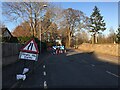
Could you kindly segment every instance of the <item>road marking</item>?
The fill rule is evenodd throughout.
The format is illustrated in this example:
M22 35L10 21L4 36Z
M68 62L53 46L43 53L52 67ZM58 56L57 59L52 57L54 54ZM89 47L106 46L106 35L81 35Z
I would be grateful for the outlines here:
M43 68L45 68L45 65L43 65Z
M85 63L89 63L87 61L83 60L81 60Z
M45 80L44 83L44 89L47 89L47 84Z
M92 64L90 64L94 67L96 65Z
M46 76L46 72L45 71L43 72L44 76Z
M117 75L108 71L106 71L107 73L112 75L116 77L120 77L120 76Z

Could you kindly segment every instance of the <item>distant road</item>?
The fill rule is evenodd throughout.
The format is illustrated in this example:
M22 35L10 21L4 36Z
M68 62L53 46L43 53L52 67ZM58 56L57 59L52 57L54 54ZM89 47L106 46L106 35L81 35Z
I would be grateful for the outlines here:
M39 66L32 75L28 76L27 78L21 86L20 88L117 88L118 86L118 79L120 79L120 75L118 73L118 65L113 64L106 62L98 60L94 54L92 53L88 53L78 52L73 50L69 50L66 54L62 54L56 55L49 54L48 56L44 58L44 63Z

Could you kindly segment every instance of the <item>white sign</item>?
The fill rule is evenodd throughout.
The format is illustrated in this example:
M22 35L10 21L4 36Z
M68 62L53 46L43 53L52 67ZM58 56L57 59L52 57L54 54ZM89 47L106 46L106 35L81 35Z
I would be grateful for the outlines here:
M20 75L16 75L16 79L19 80L21 79L24 80L26 79L26 75L24 75L18 74Z
M38 57L38 54L34 54L25 52L20 52L19 56L19 60L20 59L32 60L37 61Z
M29 68L24 68L23 71L22 75L23 74L24 74L28 72L29 70Z

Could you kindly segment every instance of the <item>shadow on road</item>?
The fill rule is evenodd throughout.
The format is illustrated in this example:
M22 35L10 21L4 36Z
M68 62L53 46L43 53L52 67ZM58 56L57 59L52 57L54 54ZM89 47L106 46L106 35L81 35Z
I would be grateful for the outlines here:
M88 60L88 61L92 61L92 60L96 62L97 63L108 63L112 65L119 66L120 66L118 61L118 64L110 62L110 60L100 59L98 57L94 51L90 51L92 52L79 52L73 53L69 55L70 54L67 54L65 55L71 57L69 58L75 57L79 57L80 60L82 58ZM69 53L74 52L76 51L73 50L68 51ZM119 59L119 58L118 57L118 59ZM74 61L74 60L73 59L73 61Z
M43 62L46 66L46 71L47 73L46 78L48 86L48 88L117 88L118 86L118 78L114 75L119 75L119 65L116 65L112 63L106 61L102 61L99 59L97 57L94 53L95 52L77 52L73 50L69 49L68 48L67 53L65 53L56 55L50 54L52 52L49 52L49 57L44 60ZM24 64L21 60L21 64L19 63L17 63L13 65L11 65L12 68L9 68L10 66L4 68L3 69L3 88L9 88L13 84L16 82L16 74L22 72L21 70L22 70ZM42 73L40 72L43 72L41 68L37 67L39 68L36 68L36 73L32 75L32 74L26 79L26 83L28 83L22 86L27 87L26 85L27 85L32 88L32 86L37 88L39 87L39 83L44 81L37 81L37 78L42 78ZM35 86L32 82L36 83L36 85ZM36 79L30 77L34 77L34 75ZM30 86L29 83L29 82L31 82ZM46 57L45 55L44 57ZM40 60L39 62L41 62ZM28 65L30 65L29 63Z
M102 61L99 59L97 57L94 53L95 52L78 52L80 53L73 51L75 50L68 50L68 52L64 54L55 55L50 57L49 60L46 60L46 64L48 68L47 70L49 75L48 76L48 87L51 88L118 88L118 79L120 75L119 74L119 68L120 66L106 61Z

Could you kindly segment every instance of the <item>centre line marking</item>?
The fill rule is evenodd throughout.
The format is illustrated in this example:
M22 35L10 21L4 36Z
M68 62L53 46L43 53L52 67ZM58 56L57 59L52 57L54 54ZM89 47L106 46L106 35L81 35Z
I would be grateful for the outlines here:
M45 65L43 65L43 68L45 68Z
M47 84L45 80L44 83L44 88L47 89Z
M116 77L120 77L120 76L117 75L108 71L106 71L107 73L112 75Z
M96 65L92 64L90 64L94 67Z
M45 71L43 72L44 76L46 76L46 72Z
M83 60L82 61L82 62L87 63L89 63L87 61Z

